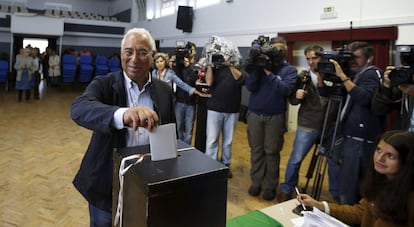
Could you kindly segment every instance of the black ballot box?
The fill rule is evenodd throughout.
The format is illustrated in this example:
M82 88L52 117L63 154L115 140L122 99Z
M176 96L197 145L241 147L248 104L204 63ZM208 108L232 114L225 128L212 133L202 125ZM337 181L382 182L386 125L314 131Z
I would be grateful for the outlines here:
M227 183L228 167L210 158L198 150L189 148L190 149L179 152L177 158L152 162L150 156L146 156L142 162L133 166L124 174L123 197L123 212L122 221L123 227L187 227L225 227L226 221ZM113 208L113 218L116 212L118 203L119 183L118 173L121 159L132 154L149 152L149 146L140 146L116 150L114 154ZM178 148L190 147L179 140ZM134 159L126 163L134 163Z

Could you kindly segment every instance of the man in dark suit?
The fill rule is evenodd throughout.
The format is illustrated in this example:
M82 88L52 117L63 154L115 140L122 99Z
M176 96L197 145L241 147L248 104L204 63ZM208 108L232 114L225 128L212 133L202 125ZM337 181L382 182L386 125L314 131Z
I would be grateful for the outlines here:
M126 33L122 40L121 47L121 53L122 71L111 73L102 77L96 77L88 86L83 94L75 99L71 108L71 117L79 125L93 131L91 140L78 172L73 182L78 191L85 197L89 204L90 226L112 226L112 191L113 169L113 149L118 148L149 144L149 132L159 124L175 122L172 90L166 83L154 78L149 74L151 65L156 48L155 43L149 32L144 29L133 28Z

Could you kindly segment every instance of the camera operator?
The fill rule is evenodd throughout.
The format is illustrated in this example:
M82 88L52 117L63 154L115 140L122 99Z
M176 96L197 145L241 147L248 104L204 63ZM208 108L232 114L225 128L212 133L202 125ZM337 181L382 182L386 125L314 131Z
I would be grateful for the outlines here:
M309 151L321 134L322 130L323 122L325 116L321 113L326 113L327 102L327 98L319 96L317 88L318 79L320 76L317 70L317 65L322 59L323 48L318 45L313 45L305 48L304 53L309 69L301 72L298 78L296 89L289 97L289 102L293 105L300 105L298 113L298 124L293 147L286 169L285 178L285 182L280 185L281 190L277 195L278 202L283 202L292 198L293 189L297 186L299 171L301 163ZM333 198L339 198L337 178L339 167L335 162L328 160L329 166L329 189Z
M346 100L340 116L341 124L342 143L338 142L335 150L340 156L341 163L339 177L339 191L341 204L354 204L358 202L360 198L359 189L359 183L368 165L370 157L374 148L374 140L383 130L384 117L374 114L371 110L371 100L378 85L381 73L378 67L371 65L374 55L374 49L367 42L355 41L348 45L348 50L352 52L352 58L350 62L350 72L356 74L352 77L344 73L344 70L338 62L332 59L328 60L334 65L335 72L335 76L341 80L342 84L346 91ZM320 94L327 95L324 89L328 87L323 85L319 88Z
M414 75L413 71L414 63L414 48L406 47L402 47L400 51L400 58L402 66L408 68L407 72L401 71L399 67L391 66L387 66L383 76L383 80L376 93L372 105L372 110L376 113L384 115L388 113L392 121L391 129L407 130L413 132L414 130L414 114L413 110L414 106ZM390 112L399 112L394 115Z
M255 70L249 71L249 75L246 79L246 87L251 92L249 98L247 118L247 131L248 139L251 151L251 165L250 174L252 183L248 191L249 195L256 196L260 194L262 187L264 188L263 199L268 200L273 200L276 195L276 191L279 181L279 174L280 152L282 150L284 141L284 134L286 131L286 121L285 117L287 108L287 97L292 91L295 85L297 77L297 70L286 61L287 46L285 40L278 38L272 38L269 45L278 52L277 58L270 58L271 67L257 67Z
M231 151L234 132L239 114L241 99L241 90L245 83L246 73L238 68L240 58L240 54L237 47L230 42L219 37L216 40L213 36L212 42L220 46L219 50L214 49L214 54L207 54L208 63L205 76L205 80L208 86L212 97L207 100L206 154L213 159L217 159L230 168L231 162ZM222 135L221 152L221 158L218 159L220 133ZM232 178L232 172L229 170L228 178ZM212 50L206 48L207 53Z
M188 144L191 144L193 132L195 113L195 106L197 98L206 98L211 95L201 92L196 89L193 92L199 96L189 96L186 90L181 87L177 87L175 95L176 99L175 107L175 111L177 128L177 135L178 139L182 140ZM185 83L190 86L195 87L196 83L198 71L194 66L194 61L196 53L196 45L193 43L188 41L185 46L178 46L175 52L175 61L174 70L179 78Z

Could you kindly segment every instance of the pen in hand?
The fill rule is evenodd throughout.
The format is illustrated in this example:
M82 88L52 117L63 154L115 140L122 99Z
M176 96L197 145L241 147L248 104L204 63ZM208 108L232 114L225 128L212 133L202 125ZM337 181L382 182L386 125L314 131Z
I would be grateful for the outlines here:
M302 203L304 202L300 202L304 211L306 211L306 208L304 204ZM300 195L298 194L300 194L298 189L295 185L295 190L298 196Z

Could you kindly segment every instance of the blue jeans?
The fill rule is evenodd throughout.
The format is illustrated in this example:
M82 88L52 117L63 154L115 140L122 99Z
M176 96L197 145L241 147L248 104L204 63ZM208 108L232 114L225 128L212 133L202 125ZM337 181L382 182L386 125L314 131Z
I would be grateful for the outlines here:
M177 138L181 140L188 144L191 144L192 137L195 112L195 107L194 105L190 105L178 102L176 102L175 105L176 124L177 126Z
M285 182L280 185L282 191L288 194L292 194L295 186L298 184L299 170L302 162L304 158L310 150L313 145L320 134L320 130L305 129L298 127L297 129L293 147L286 169L285 178Z
M345 204L352 205L358 203L361 197L359 190L359 186L366 169L368 168L370 162L372 162L372 156L374 147L374 143L355 140L355 139L345 137L342 144L341 148L342 160L340 168L340 192L340 203Z
M206 146L206 154L213 159L217 160L219 139L220 133L222 133L222 153L221 162L226 165L230 165L231 161L231 152L233 136L236 125L238 118L239 113L224 113L208 110L207 113Z
M89 204L89 209L90 223L90 227L112 227L112 213L104 210L102 210L94 206L90 203Z

